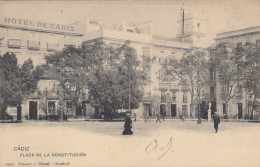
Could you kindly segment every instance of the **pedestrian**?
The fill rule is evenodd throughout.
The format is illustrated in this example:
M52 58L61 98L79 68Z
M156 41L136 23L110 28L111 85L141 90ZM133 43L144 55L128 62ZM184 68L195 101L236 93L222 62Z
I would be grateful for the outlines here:
M218 131L218 124L220 123L220 119L218 114L219 113L215 112L214 117L214 123L215 133L219 132Z
M148 115L146 113L146 118L145 116L146 120L145 118L146 122L147 122L151 123L150 122Z
M124 131L121 133L124 135L132 135L133 133L131 129L132 127L132 122L130 117L130 113L128 111L126 114L124 127Z
M160 117L159 111L156 116L157 116L156 124L157 122L158 120L161 124Z
M136 119L137 115L136 112L134 112L134 120L136 123Z

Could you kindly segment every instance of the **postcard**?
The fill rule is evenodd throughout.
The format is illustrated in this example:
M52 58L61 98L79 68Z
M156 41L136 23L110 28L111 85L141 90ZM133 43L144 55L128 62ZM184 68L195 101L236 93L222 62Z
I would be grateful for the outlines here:
M233 167L260 166L260 132L260 79L260 58L259 54L260 38L260 2L256 0L215 0L211 1L201 0L148 0L136 1L132 0L109 1L0 1L0 8L0 167L84 167L129 166L210 167Z

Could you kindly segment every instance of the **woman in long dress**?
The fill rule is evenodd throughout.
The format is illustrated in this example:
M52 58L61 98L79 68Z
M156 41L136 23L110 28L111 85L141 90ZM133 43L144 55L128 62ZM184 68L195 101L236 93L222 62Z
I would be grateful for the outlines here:
M125 122L124 127L125 128L123 132L121 133L124 135L132 135L133 133L131 130L132 126L132 122L130 116L129 118L130 113L127 113L125 118Z

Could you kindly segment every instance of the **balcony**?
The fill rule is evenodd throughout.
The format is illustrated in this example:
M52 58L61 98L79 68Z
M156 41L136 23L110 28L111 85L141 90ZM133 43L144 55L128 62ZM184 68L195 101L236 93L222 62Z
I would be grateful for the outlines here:
M167 90L168 88L168 83L159 83L159 89L162 90Z
M8 47L11 48L21 48L21 40L19 39L9 39L8 42Z
M40 42L38 41L27 41L27 43L28 49L35 50L40 50Z
M181 85L181 90L182 92L186 92L189 91L189 87L186 85Z
M235 95L236 99L240 100L243 99L243 94L239 92L236 92Z
M58 97L58 92L56 91L48 90L47 93L47 99L58 99L59 95Z
M76 48L76 45L72 44L65 44L64 46L65 48L69 47L73 47Z
M59 44L57 43L48 42L47 45L47 50L50 51L57 51L59 48Z
M226 98L226 96L224 92L223 91L220 95L220 98L223 100L227 99Z
M169 87L170 90L173 90L178 91L180 88L180 86L175 84L170 84Z

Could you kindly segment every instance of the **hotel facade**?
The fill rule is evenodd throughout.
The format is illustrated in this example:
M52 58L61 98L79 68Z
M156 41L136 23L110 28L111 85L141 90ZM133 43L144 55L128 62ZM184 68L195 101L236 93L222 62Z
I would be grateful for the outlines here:
M15 54L18 60L18 64L21 65L25 61L30 58L32 59L34 66L40 65L45 63L44 56L48 55L55 52L61 50L68 45L72 45L77 46L81 44L82 36L85 34L83 26L76 22L72 24L68 25L38 21L17 18L5 17L0 17L0 55L3 55L7 52L11 52ZM42 115L46 115L41 107L41 99L38 93L39 91L44 92L47 100L46 105L47 114L53 114L57 113L58 99L57 88L58 84L57 81L52 80L47 77L42 77L38 84L38 90L35 94L31 95L27 101L22 105L22 115L27 119L38 119ZM13 116L17 115L16 114L16 108L8 108L8 113Z

